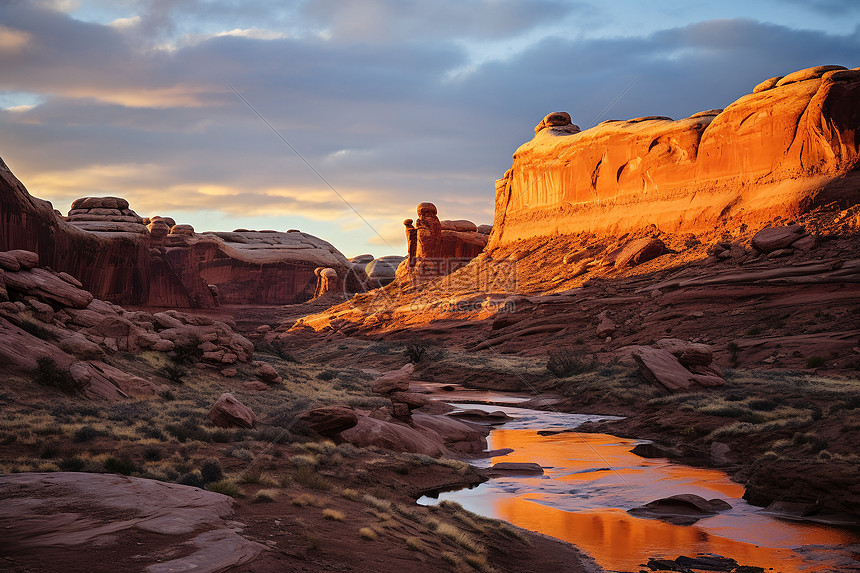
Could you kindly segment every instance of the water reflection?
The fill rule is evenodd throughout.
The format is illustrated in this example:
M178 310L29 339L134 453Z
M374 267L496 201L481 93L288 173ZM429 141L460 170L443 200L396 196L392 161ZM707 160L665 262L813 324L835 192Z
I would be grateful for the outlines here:
M743 489L720 471L688 467L659 459L642 459L628 451L638 442L607 435L570 432L548 436L537 435L534 411L528 411L528 428L511 428L516 422L491 432L490 448L511 448L515 451L507 456L492 458L492 462L537 462L546 468L544 477L514 477L494 479L473 489L441 494L439 498L457 501L470 510L574 543L592 555L602 567L617 570L639 570L649 557L676 557L682 554L713 553L734 558L741 563L784 572L845 571L860 566L845 546L858 543L858 537L850 532L833 528L780 521L757 513L758 509L742 501ZM732 509L722 514L704 519L692 526L676 526L659 521L632 517L625 511L656 499L679 493L693 493L708 499L719 498L730 502Z

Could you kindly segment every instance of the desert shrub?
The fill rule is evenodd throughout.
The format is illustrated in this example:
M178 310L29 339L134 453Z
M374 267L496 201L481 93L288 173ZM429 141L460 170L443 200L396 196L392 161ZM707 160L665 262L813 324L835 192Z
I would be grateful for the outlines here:
M296 483L309 488L319 490L329 490L332 486L327 480L310 466L300 466L292 476Z
M549 371L558 378L563 378L592 371L597 367L597 363L594 358L588 359L584 359L575 355L573 350L569 348L563 348L556 350L549 350L548 357L546 366Z
M219 460L215 458L209 458L204 461L200 468L200 472L204 483L218 482L223 479L223 471Z
M338 375L338 371L329 369L321 372L316 375L316 378L320 380L327 381L333 380Z
M747 404L751 409L761 411L768 412L772 411L777 408L778 404L774 401L770 399L763 398L759 399L754 399L750 400Z
M163 390L158 393L159 397L160 397L166 401L171 401L175 400L176 396L175 395L171 390L167 389Z
M430 346L428 342L420 339L416 339L407 343L404 348L404 356L412 363L417 364L427 356Z
M183 442L191 440L206 441L210 439L208 432L193 420L187 419L177 423L166 424L164 428L166 432L176 438L178 442Z
M170 356L174 363L179 364L192 365L198 362L203 357L203 351L198 347L201 343L199 337L192 335L187 342L180 344L176 344Z
M202 489L205 485L201 474L198 470L194 470L194 471L186 473L179 477L177 481L179 484L197 487Z
M363 538L369 540L375 540L377 537L377 533L372 529L368 527L363 527L359 529L359 535Z
M108 436L107 432L103 430L99 430L88 425L86 425L76 430L73 435L73 441L79 443L87 442L97 437Z
M58 466L61 471L75 472L79 472L83 470L86 465L85 461L78 457L75 456L67 458L62 459L58 462Z
M54 339L52 332L41 323L25 319L21 321L20 328L26 332L34 336L43 340L50 340Z
M275 355L287 362L298 363L299 361L294 354L290 353L282 342L275 340L269 341L259 340L255 345L255 352Z
M124 458L119 458L109 457L103 462L104 469L110 472L125 475L131 475L131 474L139 471L135 464L129 460Z
M234 481L228 479L225 479L205 485L207 490L232 497L239 497L241 493L240 489Z
M827 440L815 434L809 433L797 433L793 436L792 443L797 446L806 445L812 453L818 453L826 449L827 445L828 445Z
M345 518L345 514L342 512L331 508L323 509L322 514L325 519L336 521L343 521Z
M37 366L33 373L33 381L40 385L55 388L65 393L72 394L79 392L86 388L90 384L87 382L79 382L74 379L67 368L60 368L52 357L42 356L37 359Z
M246 460L251 460L253 457L252 453L247 448L236 446L231 446L225 450L225 456L232 457L237 459Z
M259 503L264 503L273 502L279 493L278 490L272 489L262 489L257 491L252 500L252 502Z
M144 449L142 453L144 460L152 462L156 461L160 461L163 457L162 451L156 447L149 447Z
M405 539L406 546L410 549L415 551L424 552L426 548L420 538L414 536L410 536Z
M188 369L180 364L178 363L167 363L160 369L159 374L165 378L176 384L183 384L184 380L183 379L188 373Z
M825 363L825 358L818 356L811 356L807 361L806 367L810 369L822 367Z

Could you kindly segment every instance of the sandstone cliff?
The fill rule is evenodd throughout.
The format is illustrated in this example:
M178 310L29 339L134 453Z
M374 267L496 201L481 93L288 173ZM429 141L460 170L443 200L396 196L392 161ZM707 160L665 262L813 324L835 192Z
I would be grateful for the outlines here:
M838 66L819 66L768 80L723 110L711 110L677 121L662 117L639 118L626 121L607 121L585 132L570 123L568 114L550 114L536 129L535 137L515 152L511 169L496 183L496 214L489 249L525 238L587 232L619 235L655 224L662 232L701 232L730 222L733 226L770 220L778 216L791 218L815 206L835 201L851 206L860 198L860 142L855 134L860 124L860 69L848 70Z
M209 308L224 304L288 304L306 301L313 296L317 280L313 270L321 266L334 269L352 292L364 290L363 275L352 272L352 265L332 244L305 233L237 230L231 233L196 233L190 225L176 225L173 219L164 217L140 218L121 197L82 198L74 202L67 218L62 217L48 202L31 196L23 185L0 159L0 250L24 249L37 252L44 265L75 277L98 298L121 304L181 308Z

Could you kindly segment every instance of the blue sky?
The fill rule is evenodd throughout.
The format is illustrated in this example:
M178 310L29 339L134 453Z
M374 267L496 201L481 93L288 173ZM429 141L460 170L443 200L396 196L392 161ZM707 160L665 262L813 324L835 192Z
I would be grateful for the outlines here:
M65 213L74 198L90 195L123 195L141 216L169 215L200 230L299 228L329 240L349 256L367 252L380 256L404 251L401 220L413 216L418 201L435 201L443 218L467 218L483 224L492 221L493 183L509 167L512 152L531 137L533 126L550 111L568 111L583 129L603 120L652 115L678 117L729 104L763 79L822 63L860 67L860 3L855 0L658 1L538 0L312 0L297 2L261 0L6 0L0 12L0 155L30 190ZM235 88L325 180L320 179L229 87ZM370 225L355 215L342 199L346 199Z

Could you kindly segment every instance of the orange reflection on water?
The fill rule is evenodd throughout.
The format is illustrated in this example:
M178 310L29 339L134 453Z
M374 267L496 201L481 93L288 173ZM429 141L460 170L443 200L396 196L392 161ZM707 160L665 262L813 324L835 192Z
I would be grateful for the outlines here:
M606 568L636 570L651 557L676 557L682 554L713 553L733 558L740 563L788 573L828 570L829 565L804 563L804 559L790 548L804 545L836 546L858 542L856 536L838 529L778 521L757 514L752 510L707 518L692 526L677 526L657 520L635 518L622 509L604 507L610 496L633 501L637 505L678 493L694 493L727 499L733 506L742 506L743 487L731 481L723 472L640 458L629 451L637 442L607 435L567 433L542 437L533 430L499 430L492 431L492 448L514 448L510 455L493 458L493 462L537 462L546 468L547 478L522 478L517 482L532 491L517 497L507 494L492 495L489 501L493 515L519 526L568 541L584 549ZM558 505L567 503L568 510L546 504ZM554 493L539 493L536 488Z

